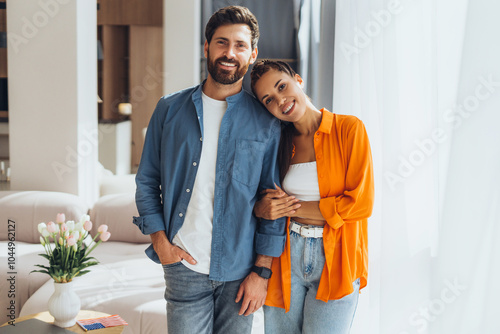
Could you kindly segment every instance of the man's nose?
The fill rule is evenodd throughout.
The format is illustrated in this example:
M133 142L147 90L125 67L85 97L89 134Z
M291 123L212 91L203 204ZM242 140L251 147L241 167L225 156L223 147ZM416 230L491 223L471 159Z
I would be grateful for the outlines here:
M234 49L232 46L228 46L227 50L226 50L225 54L228 59L232 59L235 58L235 54Z

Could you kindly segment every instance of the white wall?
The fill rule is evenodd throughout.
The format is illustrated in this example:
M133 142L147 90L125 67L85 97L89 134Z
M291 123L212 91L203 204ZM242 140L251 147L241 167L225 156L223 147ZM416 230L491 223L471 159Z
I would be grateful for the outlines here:
M77 194L90 202L97 198L98 190L95 172L98 159L97 144L97 60L96 42L97 16L95 2L71 0L25 0L9 2L7 14L8 48L10 159L11 167L11 190L42 190L59 191Z
M163 85L165 94L169 94L188 87L196 85L200 82L200 55L202 57L200 43L200 31L201 9L199 0L164 0L163 37L164 35L164 80Z

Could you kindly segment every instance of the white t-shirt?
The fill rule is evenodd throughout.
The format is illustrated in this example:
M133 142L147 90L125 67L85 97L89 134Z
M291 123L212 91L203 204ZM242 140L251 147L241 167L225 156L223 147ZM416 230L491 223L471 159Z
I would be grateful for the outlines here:
M187 252L197 261L197 265L192 265L183 260L182 263L188 268L194 271L205 274L209 274L211 250L213 218L214 196L217 152L220 125L227 108L227 102L213 99L202 93L203 113L203 142L200 161L198 165L198 170L193 189L185 189L192 192L191 198L186 213L184 223L174 238L173 243Z

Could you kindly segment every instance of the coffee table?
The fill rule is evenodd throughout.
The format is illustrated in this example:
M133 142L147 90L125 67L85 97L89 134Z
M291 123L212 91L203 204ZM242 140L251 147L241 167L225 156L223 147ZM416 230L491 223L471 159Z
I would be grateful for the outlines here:
M93 330L86 332L76 323L74 326L66 328L66 329L75 333L108 334L121 334L124 329L124 325L113 327ZM39 313L33 314L17 318L15 320L16 323L26 320L34 318L48 323L53 323L54 319L47 311ZM76 318L77 320L102 317L111 315L106 313L94 311L86 310L81 310L78 314ZM8 325L8 323L4 323L1 327Z

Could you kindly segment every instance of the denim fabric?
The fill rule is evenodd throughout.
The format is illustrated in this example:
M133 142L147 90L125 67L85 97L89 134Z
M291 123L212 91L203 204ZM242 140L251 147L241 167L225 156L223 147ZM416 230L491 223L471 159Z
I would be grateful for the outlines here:
M236 296L240 285L243 280L239 280L227 282L213 281L206 275L195 272L185 267L180 261L173 264L163 265L165 282L166 282L165 298L167 302L167 319L168 333L177 334L205 334L217 333L224 334L233 333L250 334L252 330L253 315L248 316L238 315L242 302L235 303Z
M220 281L231 281L245 277L249 272L254 262L256 253L277 257L283 252L285 240L285 219L281 218L275 221L259 220L252 214L254 205L261 190L274 187L279 181L277 162L277 153L280 136L280 122L269 113L247 91L243 91L227 98L228 107L221 122L218 143L214 195L214 206L210 274L210 279ZM140 217L134 217L134 222L145 235L164 230L170 242L182 226L191 196L203 145L203 117L211 117L203 114L202 84L161 98L151 118L148 128L140 164L136 178L136 203ZM156 262L161 262L151 245L146 251L147 255Z
M359 293L359 278L353 282L354 292L338 300L331 300L327 303L316 299L316 295L325 261L323 238L305 238L290 230L291 266L291 298L290 309L287 314L283 308L264 306L265 322L265 334L295 333L314 334L344 334L349 333L357 305Z

